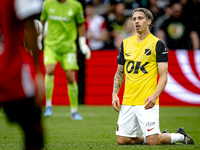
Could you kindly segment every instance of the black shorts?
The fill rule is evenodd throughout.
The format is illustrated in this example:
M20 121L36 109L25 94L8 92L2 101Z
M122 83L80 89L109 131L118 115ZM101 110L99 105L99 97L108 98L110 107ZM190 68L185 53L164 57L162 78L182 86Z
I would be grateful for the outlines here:
M25 124L29 123L27 124L37 123L41 122L41 108L37 107L34 103L34 98L32 97L33 98L28 98L16 101L9 102L3 103L1 103L1 105L3 108L9 120L9 121L13 122L17 122L21 124L22 123L23 125L25 121L26 122Z

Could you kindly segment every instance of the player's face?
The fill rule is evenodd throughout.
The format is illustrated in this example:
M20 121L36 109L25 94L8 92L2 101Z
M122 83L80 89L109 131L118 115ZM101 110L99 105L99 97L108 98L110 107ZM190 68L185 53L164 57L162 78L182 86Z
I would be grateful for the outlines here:
M141 33L145 31L147 28L149 31L149 26L151 22L151 20L147 19L146 15L142 12L140 11L136 11L133 15L133 21L134 27L137 33Z

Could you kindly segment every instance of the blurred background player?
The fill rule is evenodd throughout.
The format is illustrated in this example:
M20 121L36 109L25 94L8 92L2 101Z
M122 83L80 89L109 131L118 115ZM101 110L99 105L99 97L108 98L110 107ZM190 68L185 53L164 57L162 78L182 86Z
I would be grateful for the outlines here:
M41 16L41 21L43 28L47 19L48 23L47 33L44 42L44 63L46 70L45 78L46 94L46 105L45 116L52 116L52 96L54 84L54 75L55 67L58 61L60 61L62 67L66 74L68 85L68 93L70 101L71 111L71 115L72 119L76 120L80 120L84 119L78 114L78 87L75 78L75 70L78 70L79 68L77 64L77 48L76 44L77 34L79 35L79 40L78 38L80 48L83 54L85 54L86 59L90 59L90 50L86 43L85 32L84 18L83 9L81 3L77 1L71 0L49 0L43 2L43 8ZM78 27L78 33L76 32Z
M179 2L175 2L171 4L171 7L172 13L169 18L164 21L161 26L158 30L156 34L163 42L165 42L168 49L191 49L196 50L200 48L199 43L199 37L195 27L192 25L190 21L188 21L185 17L187 16L183 16L183 7Z
M122 2L117 2L115 5L114 9L115 11L115 16L113 20L113 18L111 19L108 18L107 21L107 26L109 33L109 39L106 43L106 48L111 49L116 49L115 41L116 35L117 37L119 33L120 34L123 30L123 28L127 18L124 13L126 8L126 5Z
M97 14L95 14L95 8L92 2L88 2L85 6L85 13L86 17L85 21L86 27L86 34L88 45L89 46L91 50L100 50L105 48L105 41L109 40L108 39L108 32L106 24L105 18Z
M33 16L40 13L42 8L42 1L38 0L33 1L15 0L0 0L0 27L1 35L0 60L0 106L2 106L8 118L12 122L16 122L20 125L25 135L25 149L42 149L43 145L43 128L41 122L41 109L40 105L44 97L44 93L43 76L40 70L38 59L37 33L34 25ZM26 64L23 58L23 52L25 49L23 45L25 39L27 45L32 51L33 55L36 65L36 69L35 82L31 74L29 65Z
M130 17L128 18L127 18L123 26L123 28L120 32L116 34L115 38L115 42L114 43L116 48L119 49L121 45L121 43L123 40L136 34L136 32L132 22L132 18Z

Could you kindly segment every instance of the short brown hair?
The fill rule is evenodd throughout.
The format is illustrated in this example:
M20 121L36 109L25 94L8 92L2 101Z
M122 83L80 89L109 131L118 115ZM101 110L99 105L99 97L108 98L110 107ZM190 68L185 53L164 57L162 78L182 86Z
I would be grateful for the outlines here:
M137 8L133 10L132 15L133 16L135 12L140 11L144 13L148 20L149 18L151 20L151 24L149 26L150 30L153 26L152 24L153 18L153 14L151 13L152 12L145 8Z

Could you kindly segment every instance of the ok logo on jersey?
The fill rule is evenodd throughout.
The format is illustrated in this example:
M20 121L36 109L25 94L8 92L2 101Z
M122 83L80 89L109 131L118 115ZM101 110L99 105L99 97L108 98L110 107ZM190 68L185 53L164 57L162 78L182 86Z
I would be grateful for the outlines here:
M139 62L129 61L126 66L126 69L128 73L132 73L133 71L134 74L138 74L139 69L140 70L145 74L147 74L148 73L145 68L145 66L150 62L146 62L142 65L141 66L141 62Z

